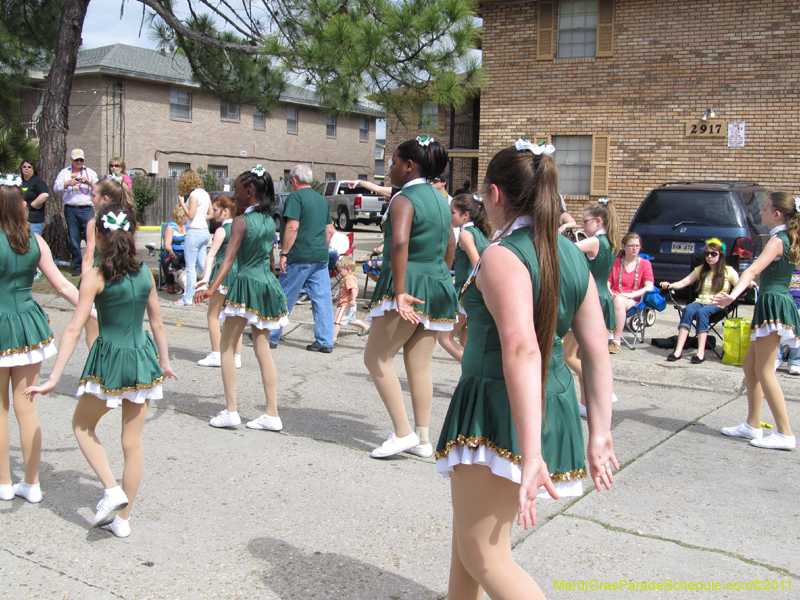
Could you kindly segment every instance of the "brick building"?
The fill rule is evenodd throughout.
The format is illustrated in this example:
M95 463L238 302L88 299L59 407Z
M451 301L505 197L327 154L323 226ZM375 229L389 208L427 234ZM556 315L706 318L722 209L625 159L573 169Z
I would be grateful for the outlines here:
M316 179L337 178L374 179L375 119L384 116L381 108L368 104L346 117L325 115L312 90L288 85L272 115L264 116L255 106L230 104L202 91L192 79L188 60L183 55L166 55L154 50L118 44L79 52L69 108L68 148L80 147L86 151L87 164L102 176L107 173L108 160L117 154L124 158L129 172L139 169L152 173L153 162L157 161L157 177L174 176L188 167L207 169L219 179L234 177L260 162L277 181L297 163L311 163ZM42 93L34 91L23 96L20 113L34 114Z
M800 109L800 3L790 0L721 0L700 2L693 0L481 0L483 66L488 77L480 98L480 131L477 172L481 178L492 155L521 136L536 140L549 139L556 145L561 190L575 216L585 204L604 195L616 200L625 228L648 191L668 180L743 180L794 193L800 192L798 117ZM711 107L715 116L700 120ZM397 145L387 138L387 153Z

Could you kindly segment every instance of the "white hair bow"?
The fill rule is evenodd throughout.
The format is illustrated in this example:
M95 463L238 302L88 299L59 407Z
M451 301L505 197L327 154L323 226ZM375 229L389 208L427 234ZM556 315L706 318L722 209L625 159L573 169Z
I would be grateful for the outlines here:
M796 212L800 213L800 197L795 197L794 200Z
M430 143L434 141L434 137L426 135L421 137L415 137L418 142L420 146L426 147L430 145Z
M262 165L257 165L257 166L253 168L250 172L257 176L261 178L265 177L266 173L266 171L263 167Z
M22 180L21 176L13 174L8 174L4 177L0 177L0 185L18 187L22 185Z
M547 144L546 142L542 141L535 145L525 138L520 137L515 143L515 148L519 151L530 151L535 155L547 154L548 155L554 153L556 149L552 144Z
M111 179L119 183L123 183L123 178L121 175L112 173L107 176L107 179Z
M130 223L127 219L127 213L121 212L117 214L111 213L104 214L102 218L104 228L113 231L119 229L126 231L128 231L130 227Z
M598 200L598 202L603 204L607 206L610 201L608 198L602 197Z

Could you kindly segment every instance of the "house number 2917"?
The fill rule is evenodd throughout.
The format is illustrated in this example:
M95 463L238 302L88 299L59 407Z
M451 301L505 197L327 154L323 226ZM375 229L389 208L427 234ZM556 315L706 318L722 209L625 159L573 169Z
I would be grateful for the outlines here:
M727 135L727 122L715 119L713 122L693 121L686 123L686 127L685 136L706 136L723 137Z

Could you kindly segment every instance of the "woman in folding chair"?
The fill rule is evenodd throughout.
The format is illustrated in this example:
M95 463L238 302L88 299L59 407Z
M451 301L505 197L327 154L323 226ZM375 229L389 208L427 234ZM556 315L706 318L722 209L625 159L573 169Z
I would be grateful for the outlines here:
M625 325L627 311L637 305L645 294L654 288L654 277L651 262L639 256L641 248L641 237L635 233L629 233L622 238L623 253L615 260L609 279L610 287L614 306L616 325L613 338L609 345L609 352L613 354L620 353L622 335Z
M770 192L760 212L763 226L770 227L770 238L758 259L744 272L730 294L721 293L714 297L714 304L728 306L746 289L755 276L760 275L760 293L753 312L751 341L743 361L748 400L748 419L737 426L722 428L721 434L749 439L751 445L761 448L791 450L796 447L796 439L790 425L784 396L774 370L774 363L781 343L793 348L800 346L800 315L789 291L789 286L793 272L800 259L800 198L793 198L786 192ZM778 431L764 437L761 425L762 397L766 397Z
M691 360L692 364L699 364L705 361L705 345L710 326L709 320L712 315L724 309L722 306L712 304L713 297L720 293L726 293L739 282L739 275L734 269L726 264L725 256L727 247L718 237L707 240L703 251L704 263L696 268L686 278L674 283L664 282L660 284L662 289L682 289L694 284L698 295L695 301L687 305L682 311L675 350L667 356L667 361L673 362L680 359L693 322L694 321L697 334L698 350Z

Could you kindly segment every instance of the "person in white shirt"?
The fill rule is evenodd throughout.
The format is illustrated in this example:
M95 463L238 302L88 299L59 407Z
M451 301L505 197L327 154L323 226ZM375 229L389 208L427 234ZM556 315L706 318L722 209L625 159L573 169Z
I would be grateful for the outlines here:
M207 246L210 237L208 225L208 221L212 216L212 208L209 194L204 189L198 174L192 168L181 173L178 181L179 203L187 215L186 230L186 235L184 243L184 253L187 278L184 296L173 304L192 306L197 278L196 269L200 270L202 278L206 258Z
M95 217L94 207L91 200L92 196L93 185L99 181L95 171L85 166L85 155L83 149L73 149L71 153L72 165L64 169L57 175L53 187L55 193L61 193L64 207L64 215L68 230L71 256L73 264L73 275L80 275L82 259L81 252L81 240L85 240L87 223Z

